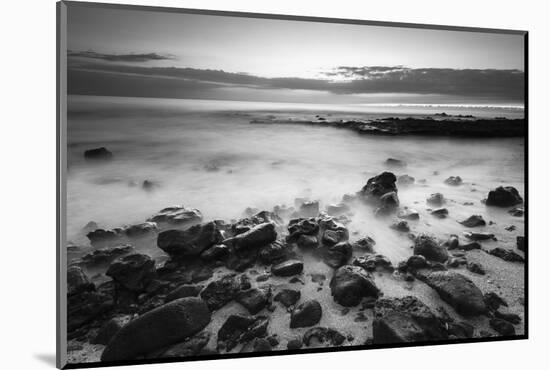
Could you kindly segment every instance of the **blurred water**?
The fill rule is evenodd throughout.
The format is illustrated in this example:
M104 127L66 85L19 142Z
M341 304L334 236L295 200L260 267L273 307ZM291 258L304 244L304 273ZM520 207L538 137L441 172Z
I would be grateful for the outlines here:
M491 188L501 185L512 185L524 193L524 143L522 138L476 139L368 136L342 129L296 125L250 124L250 119L271 114L313 118L316 113L336 117L371 117L424 115L442 112L442 107L400 107L344 106L127 98L70 96L68 128L68 239L84 244L84 239L78 239L82 227L91 220L106 228L141 222L157 211L169 205L179 204L200 209L206 219L232 219L240 217L246 207L269 209L278 204L292 205L294 198L306 196L326 204L339 201L344 193L355 193L373 176L386 169L384 162L389 157L406 160L407 168L393 170L397 175L408 174L418 179L427 179L427 184L398 189L401 203L421 212L421 221L410 222L414 232L427 231L441 236L464 231L456 221L478 213L497 224L480 229L498 233L503 243L512 243L516 235L523 235L523 221L509 216L506 211L487 208L480 202ZM374 220L371 209L359 207L350 228L358 233L355 237L369 234L376 238L379 250L396 261L410 252L408 238L388 228L388 220ZM435 192L441 192L450 200L446 206L452 215L448 220L437 220L428 214L425 198ZM462 114L517 117L522 111L510 109L455 107ZM114 159L108 163L92 164L84 161L83 150L104 146L114 153ZM459 187L451 187L442 183L450 175L460 175L466 183ZM159 185L151 191L142 190L141 183L147 179ZM513 223L519 229L513 234L502 230ZM465 201L475 205L464 206Z

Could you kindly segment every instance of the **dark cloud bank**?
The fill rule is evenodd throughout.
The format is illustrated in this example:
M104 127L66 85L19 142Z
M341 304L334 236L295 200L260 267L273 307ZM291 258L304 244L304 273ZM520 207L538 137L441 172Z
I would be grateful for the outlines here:
M68 90L69 94L124 96L178 98L220 98L219 91L229 88L245 88L269 90L294 89L339 94L358 94L381 93L437 94L481 98L492 98L503 101L522 101L524 97L524 72L517 70L423 68L409 68L402 66L375 66L361 67L341 66L324 73L324 78L315 79L293 78L267 78L245 74L203 69L166 67L150 67L117 63L115 62L143 62L155 60L168 60L173 58L154 53L144 54L104 54L89 52L69 52Z

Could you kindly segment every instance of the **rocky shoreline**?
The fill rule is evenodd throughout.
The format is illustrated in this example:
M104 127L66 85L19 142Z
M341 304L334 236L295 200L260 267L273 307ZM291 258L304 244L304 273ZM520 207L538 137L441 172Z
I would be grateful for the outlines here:
M400 204L398 186L411 182L388 171L369 179L357 193L343 196L341 203L328 205L323 209L317 200L296 199L294 207L277 206L267 212L248 208L240 221L204 220L200 210L178 206L165 208L142 223L108 230L87 224L87 236L93 248L85 254L78 245L68 247L70 260L67 273L68 291L68 330L70 362L94 362L208 355L235 352L262 352L315 347L389 344L518 335L523 333L523 295L511 301L492 290L486 279L490 275L512 284L522 284L525 243L523 235L517 235L517 250L502 247L488 248L497 236L475 230L488 222L480 214L458 221L464 228L464 235L439 236L413 233L410 228L420 217L416 211ZM368 230L353 236L347 226L353 216L351 207L372 208L372 217L379 217L411 244L411 256L395 265L376 250L376 240L368 236ZM489 207L507 213L510 218L523 217L523 199L514 187L502 186L489 192L483 202ZM432 194L426 201L436 221L447 218L444 194ZM158 262L146 254L137 251L133 243L154 243L160 252L168 256L165 262ZM462 178L454 176L445 181L450 186L461 186ZM101 276L101 283L92 283L91 270Z
M253 119L249 123L256 124L296 124L322 126L349 129L361 134L380 135L412 135L435 136L470 137L484 137L488 138L499 137L526 137L526 127L524 119L509 119L502 117L487 119L476 118L472 116L451 116L443 113L432 117L413 118L387 117L389 118L362 120L358 119L346 120L340 119L336 120L318 115L313 119L288 119L271 116Z

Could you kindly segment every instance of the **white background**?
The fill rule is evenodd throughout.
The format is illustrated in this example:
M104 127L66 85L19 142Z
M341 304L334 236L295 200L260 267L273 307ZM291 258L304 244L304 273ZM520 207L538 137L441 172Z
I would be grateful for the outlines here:
M55 2L51 0L12 0L3 2L1 19L2 55L0 156L2 163L0 228L2 233L0 269L1 319L0 334L1 348L0 367L7 369L54 368L55 357L55 74ZM398 349L363 351L142 366L133 369L223 369L228 370L287 368L332 369L346 368L469 369L513 369L545 367L550 333L548 325L549 306L548 275L549 246L547 242L548 189L549 119L550 104L548 70L550 64L549 13L544 1L421 0L361 1L341 0L328 2L299 0L210 0L194 1L126 0L136 4L271 13L483 27L530 30L529 74L530 116L529 124L530 266L529 293L530 339L521 341Z

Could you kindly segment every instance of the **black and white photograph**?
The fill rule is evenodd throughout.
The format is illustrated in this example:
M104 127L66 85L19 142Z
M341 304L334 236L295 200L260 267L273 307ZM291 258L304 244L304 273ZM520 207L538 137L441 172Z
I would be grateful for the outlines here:
M63 181L65 187L63 253L66 290L60 293L65 300L64 355L69 366L109 365L251 356L520 339L527 338L527 121L526 70L527 32L393 23L85 3L63 2L66 46L63 50L66 110Z

